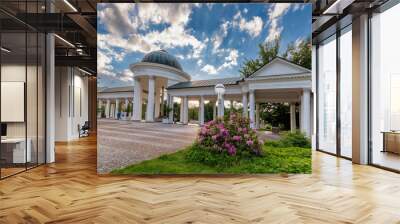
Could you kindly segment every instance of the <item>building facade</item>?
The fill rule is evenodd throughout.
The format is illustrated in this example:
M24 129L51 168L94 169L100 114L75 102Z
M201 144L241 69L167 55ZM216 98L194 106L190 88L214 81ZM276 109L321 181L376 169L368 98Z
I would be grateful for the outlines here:
M227 101L230 105L240 105L243 109L243 116L249 117L252 128L259 128L259 104L269 102L289 103L291 114L291 130L296 130L296 104L300 106L300 130L308 136L312 135L313 121L312 117L313 99L311 75L310 70L278 57L262 67L247 78L236 77L230 78L191 81L191 77L182 68L177 59L163 50L148 53L141 62L133 64L130 67L134 75L135 87L108 88L99 90L98 95L98 104L101 108L105 101L105 118L120 118L116 114L121 113L121 100L125 102L125 107L129 107L129 100L133 98L132 113L127 113L126 119L137 120L144 120L150 122L160 120L164 108L170 108L167 121L171 123L177 120L184 125L189 123L188 115L189 101L196 101L199 106L198 124L203 125L205 120L204 113L204 103L211 103L214 107L214 117L223 116ZM219 101L214 87L221 83L226 90ZM180 102L180 119L174 117L173 102ZM145 103L146 109L142 108Z

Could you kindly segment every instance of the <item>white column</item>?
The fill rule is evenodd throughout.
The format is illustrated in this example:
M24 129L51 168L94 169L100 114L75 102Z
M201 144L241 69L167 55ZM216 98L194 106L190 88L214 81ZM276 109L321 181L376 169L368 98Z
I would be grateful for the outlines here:
M149 76L148 81L148 98L147 103L146 120L148 122L153 122L154 120L154 109L155 101L154 103L155 85L155 80L153 76Z
M310 118L311 114L310 101L310 90L308 89L304 89L303 92L301 100L301 120L300 118L301 124L301 131L307 135L308 136L310 136L310 127L311 123Z
M125 98L125 107L124 105L125 109L125 110L124 114L126 115L124 115L125 119L128 117L128 110L129 102L128 98Z
M290 122L291 132L295 132L296 130L296 107L295 103L290 103Z
M155 113L154 111L155 116L153 117L158 118L159 118L160 114L160 102L161 104L160 95L161 93L160 88L156 88L155 93L155 110L154 108Z
M249 116L250 120L250 126L251 128L255 128L255 99L254 90L251 90L249 93L249 102L250 112Z
M368 164L368 52L368 17L367 13L353 19L352 28L352 101L352 162L360 164Z
M212 105L213 109L213 120L216 120L217 115L216 102L212 101L210 101Z
M163 115L167 113L163 110L165 109L164 107L165 105L163 104L169 105L168 102L170 101L168 101L169 99L167 94L166 104L164 101L165 93L165 88L163 87L159 90L161 90L161 102L160 115L163 116L165 116ZM167 116L169 116L168 114Z
M200 125L204 125L204 96L200 96L199 109L199 123Z
M220 99L218 99L218 117L223 119L224 115L224 95L223 97L222 95Z
M168 95L168 105L171 110L168 115L169 117L169 123L173 123L173 108L174 110L173 103L173 98L174 100L173 96Z
M243 93L242 92L242 97L243 111L243 115L244 117L248 117L248 109L247 96L247 92Z
M180 103L180 117L179 121L182 123L184 123L184 101L183 97L180 97L181 102Z
M98 99L98 108L97 117L100 118L101 118L102 113L101 112L101 108L102 110L103 103L102 99Z
M47 90L46 91L46 113L47 111L46 120L46 159L45 163L51 163L55 161L55 42L53 33L46 34L46 67L47 71L46 80L47 85L46 86ZM54 12L54 5L47 1L46 3L48 7L50 12Z
M140 121L142 118L142 89L141 84L139 78L135 78L134 86L134 90L133 107L133 111L132 120Z
M188 124L188 97L186 96L182 99L184 99L183 102L183 122L184 124Z
M110 99L107 99L106 103L105 114L106 118L110 118L110 103L111 105Z
M120 101L121 100L117 99L115 101L115 111L114 118L118 118L118 114L120 111Z
M255 125L256 129L259 129L260 127L259 123L260 119L260 115L259 112L260 108L258 107L260 106L257 102L256 107L256 115L255 113L256 117L256 120Z

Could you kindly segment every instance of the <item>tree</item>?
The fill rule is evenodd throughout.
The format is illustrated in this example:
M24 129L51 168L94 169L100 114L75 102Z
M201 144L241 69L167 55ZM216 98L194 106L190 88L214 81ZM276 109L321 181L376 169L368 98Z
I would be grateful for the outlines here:
M259 57L255 59L246 59L241 68L239 71L243 77L248 77L263 66L271 61L278 56L280 45L280 39L276 39L275 41L271 42L267 42L263 44L259 44Z
M309 69L311 69L311 65L312 61L311 56L312 58L311 47L311 40L312 39L308 38L306 40L302 40L296 44L297 43L290 43L284 55L283 56L294 63Z
M260 115L261 119L272 125L274 127L279 127L283 129L284 130L288 130L290 127L290 106L286 103L265 103L260 105L261 112Z

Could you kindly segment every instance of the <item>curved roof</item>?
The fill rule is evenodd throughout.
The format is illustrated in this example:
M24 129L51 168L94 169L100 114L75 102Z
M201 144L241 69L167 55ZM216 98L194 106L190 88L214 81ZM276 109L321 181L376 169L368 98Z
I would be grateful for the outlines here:
M166 65L180 70L183 71L181 66L177 59L172 55L167 52L168 51L163 50L159 50L157 51L153 51L147 54L143 57L142 62L145 62L154 63Z

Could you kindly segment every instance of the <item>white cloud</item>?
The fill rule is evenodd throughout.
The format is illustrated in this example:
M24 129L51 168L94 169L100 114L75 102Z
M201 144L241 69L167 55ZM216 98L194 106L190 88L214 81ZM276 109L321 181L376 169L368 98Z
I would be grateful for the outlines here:
M218 53L219 49L224 39L227 35L228 33L228 29L230 25L230 22L228 21L224 21L220 26L219 31L215 33L211 39L213 46L213 53Z
M207 64L200 70L204 72L205 72L209 74L214 75L223 70L228 68L232 68L233 66L237 66L238 64L237 60L239 56L239 53L237 49L227 49L225 50L229 51L229 55L224 58L224 63L218 67L217 68L213 65ZM198 61L198 65L200 65L199 63Z
M133 82L133 74L131 70L129 69L125 69L122 73L118 74L117 78L122 81L125 82Z
M178 47L189 47L192 49L190 57L195 58L199 58L206 45L191 34L190 31L185 29L185 25L188 23L194 4L154 4L150 3L136 4L113 3L111 4L101 4L104 8L98 11L100 23L104 24L110 34L98 34L98 48L119 48L123 50L117 55L107 54L114 60L122 60L127 53L134 52L148 53L148 52L160 49L166 49ZM136 31L146 29L151 24L167 24L166 28L160 31L153 31L149 33L142 34Z
M150 44L154 46L159 46L162 48L166 49L178 47L185 47L187 46L192 47L192 58L196 58L200 57L201 53L205 47L205 44L200 41L196 38L190 34L181 26L171 26L160 32L156 31L151 32L147 34L142 38Z
M305 8L306 4L307 3L292 3L292 11L294 12L298 10L303 10Z
M109 57L105 51L99 50L97 52L97 70L98 74L102 75L111 76L115 76L115 74L113 71L113 67L111 64L112 60L111 57Z
M295 48L298 48L299 46L304 40L302 37L300 37L296 39L294 43Z
M237 60L239 56L238 50L236 49L231 49L229 54L226 58L225 56L225 62L216 70L221 71L222 69L229 68L230 68L234 66L238 65Z
M244 8L243 12L246 14L247 14L248 10L247 8Z
M200 70L202 71L212 75L217 74L217 70L213 65L207 64Z
M143 3L141 4L136 4L137 8L138 15L134 17L137 17L142 21L141 26L142 29L146 29L149 23L158 24L169 24L172 26L182 26L186 25L188 21L194 5L190 4L175 4L171 3L161 4Z
M247 20L242 16L240 11L232 18L234 19L233 24L234 27L238 27L241 31L245 31L246 32L252 37L256 37L261 33L263 25L263 22L260 16L254 16L252 19L248 20Z
M98 15L100 23L104 24L109 32L118 35L123 35L129 33L135 32L138 25L137 17L133 17L129 16L129 12L134 9L134 4L104 4L106 7L103 9L98 11Z
M203 64L202 58L201 60L200 58L197 62L197 65L200 66Z
M273 5L268 9L269 27L269 33L265 41L270 42L275 40L280 37L283 27L279 25L282 16L286 14L290 8L291 4L289 3L278 3Z

